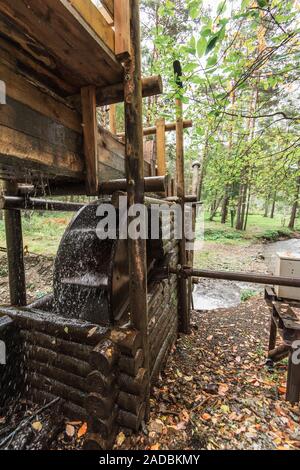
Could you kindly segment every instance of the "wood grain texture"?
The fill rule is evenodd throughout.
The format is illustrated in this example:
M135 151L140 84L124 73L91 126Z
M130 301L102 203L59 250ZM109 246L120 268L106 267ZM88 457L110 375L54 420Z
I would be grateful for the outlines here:
M164 176L166 173L166 147L165 124L165 120L166 119L162 118L156 121L156 144L157 166L157 175L160 176Z
M121 61L123 61L129 58L131 54L130 26L130 18L131 14L130 9L130 0L115 0L114 5L114 15L115 37L115 53L117 58Z
M98 134L96 110L96 90L95 86L89 86L81 89L82 112L84 143L84 148L85 166L86 176L87 194L92 195L96 195L98 191L99 180L98 173L98 155L97 144Z

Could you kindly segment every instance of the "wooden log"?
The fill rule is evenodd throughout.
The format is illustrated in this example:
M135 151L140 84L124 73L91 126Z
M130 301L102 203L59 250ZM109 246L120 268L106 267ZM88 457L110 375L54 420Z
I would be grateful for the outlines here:
M124 102L124 86L123 82L117 84L108 86L101 88L97 88L96 93L96 98L97 106L104 106ZM161 76L150 76L142 79L142 94L143 98L151 96L160 95L163 91L163 85Z
M33 198L29 198L18 196L0 196L0 210L10 210L8 209L22 210L53 211L76 212L86 205L84 204L76 203L61 201L52 200L48 200Z
M268 350L270 351L275 349L276 344L277 330L277 326L275 321L273 317L273 315L271 315L270 324L269 344ZM272 307L273 309L275 308L273 307Z
M78 359L74 358L61 354L55 352L38 346L33 346L28 343L26 345L26 354L27 358L41 363L51 365L52 367L56 367L65 371L70 372L81 377L86 378L91 371L90 365L85 362Z
M84 407L86 397L86 393L72 387L64 384L52 378L46 377L35 372L28 374L27 379L28 384L33 387L37 389L43 390L51 393L55 396L57 396L69 401L81 407Z
M116 420L118 412L118 408L119 407L115 406L112 411L110 415L107 419L103 420L93 417L89 417L88 422L88 431L96 434L100 434L102 438L107 439L111 437L115 432L116 428Z
M165 192L167 185L167 176L161 176L159 177L148 177L144 179L144 188L146 192ZM117 191L126 191L127 186L127 182L124 178L119 180L114 180L100 183L98 190L99 194L111 194Z
M6 239L7 255L9 279L10 301L13 306L25 306L27 302L26 297L26 291L25 270L23 252L23 247L22 224L20 211L5 210L5 227ZM6 183L6 191L13 194L17 191L17 186L14 184L10 184Z
M180 98L176 98L176 173L177 195L180 199L180 203L183 215L185 210L184 200L185 196L184 160L183 111L183 105ZM186 279L182 278L178 279L179 297L179 328L182 333L189 333L190 329L190 308L188 294L188 287ZM187 263L185 237L185 217L182 217L182 237L179 244L179 262L181 266L185 266ZM178 88L182 87L181 79L182 73L179 61L174 61L174 72Z
M157 135L157 128L158 127L154 126L152 127L144 128L143 131L143 136ZM166 123L165 126L165 132L171 132L176 130L176 124L175 122L173 123ZM183 129L191 128L193 126L193 122L190 120L184 120L183 123ZM122 132L117 134L119 138L124 138L126 133Z
M114 136L116 133L116 106L115 104L111 104L109 108L109 127L110 131Z
M104 439L100 434L94 433L88 433L85 439L84 444L84 450L89 451L94 451L109 450L113 447L116 435L116 433L113 433L108 439Z
M119 386L121 390L132 394L138 395L142 395L145 391L147 387L147 374L145 369L144 368L140 368L136 376L134 377L128 375L124 373L120 373L117 378Z
M53 379L68 386L72 387L86 393L90 392L90 388L87 379L61 369L54 367L51 365L43 363L33 360L27 360L26 363L26 369L33 373L37 373L49 379Z
M6 332L10 330L11 330L14 324L13 320L9 317L7 316L5 316L0 318L0 339L2 339L4 334L8 333Z
M113 387L114 387L116 380L115 374L111 374L107 377L103 376L99 371L92 371L87 377L87 379L86 379L89 392L95 392L100 395L106 397L110 395L111 395Z
M135 395L131 394L121 391L118 396L117 402L119 406L122 410L125 410L130 412L136 415L138 414L142 401L142 397L140 396Z
M105 340L101 342L91 351L89 360L91 367L98 371L100 371L104 376L108 376L112 372L114 367L117 362L118 358L118 352L116 346L109 340Z
M30 304L28 306L29 309L35 309L45 311L49 311L49 312L53 310L53 303L54 299L53 294L47 294L42 297L36 300Z
M39 311L38 310L30 311L26 309L21 309L0 307L0 316L8 315L10 317L15 320L17 326L25 330L34 330L78 343L82 343L90 345L95 345L97 344L110 333L108 328L97 325L76 319L71 319L59 316L52 313Z
M166 119L162 118L157 120L156 125L156 146L157 168L157 172L158 176L164 175L167 173L166 162L166 147L165 124L165 120Z
M138 349L134 357L130 357L125 355L121 355L119 359L118 366L121 371L126 373L131 376L135 377L139 370L142 366L143 365L144 357L143 351L142 349Z
M124 426L133 430L136 432L139 430L145 414L146 407L145 403L141 404L140 408L137 414L134 414L130 412L123 410L119 411L117 420L120 425Z
M157 356L154 364L151 370L151 383L153 384L155 381L167 357L169 352L175 341L177 336L177 330L176 332L174 328L174 331L172 331L167 335L158 355Z
M110 416L115 405L116 397L116 393L110 394L112 395L108 397L104 397L94 391L86 396L85 405L86 409L91 416L96 417L100 419L105 419Z
M61 409L64 416L70 419L77 420L86 421L87 417L87 414L85 409L68 401L62 400L61 403ZM26 391L26 397L34 403L44 405L51 402L57 397L51 393L31 387Z
M109 337L111 341L117 345L121 352L131 357L135 357L137 350L141 347L142 341L141 334L137 330L129 329L125 330L119 329L115 329L110 332Z
M290 347L291 346L284 344L286 343L282 343L282 344L275 348L271 350L269 350L268 355L268 359L270 359L274 362L277 362L283 359L289 355Z
M97 138L98 131L96 107L96 90L95 86L88 86L81 89L82 114L83 124L84 150L86 173L87 195L96 195L98 190L99 181L98 170L98 161Z
M131 53L130 30L130 0L123 0L121 4L118 0L114 0L114 16L115 38L115 54L118 60L122 61L126 60L130 57Z
M48 335L40 332L36 332L31 330L21 330L20 335L29 343L34 346L40 346L58 353L61 353L74 358L84 361L88 363L92 349L92 347L87 345L64 340L57 337Z

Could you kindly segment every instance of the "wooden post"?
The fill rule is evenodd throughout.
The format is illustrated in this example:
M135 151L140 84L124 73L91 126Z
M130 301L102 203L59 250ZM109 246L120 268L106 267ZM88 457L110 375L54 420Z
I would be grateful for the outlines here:
M25 271L23 253L23 244L22 229L21 214L20 210L5 210L5 219L6 241L9 278L10 299L12 306L26 306L26 292ZM16 194L17 190L17 185L10 183L6 183L6 192L9 194Z
M192 190L191 194L197 197L198 196L199 188L199 184L200 178L199 171L201 166L200 162L196 161L192 163Z
M186 247L185 234L184 230L185 226L184 218L185 198L184 160L184 149L183 126L183 106L181 98L176 98L176 171L177 195L179 198L182 211L182 238L179 245L179 262L181 266L187 265ZM179 278L179 330L183 333L189 333L190 329L190 309L188 291L188 284L185 278ZM178 89L182 88L181 78L182 76L181 66L179 61L174 61L174 72Z
M114 135L116 135L116 106L115 104L111 104L109 108L109 122L110 132Z
M161 118L156 121L156 142L157 164L157 174L158 176L162 176L166 174L166 147L165 124L165 119Z
M125 120L126 142L125 144L128 205L139 204L144 204L144 170L143 147L142 102L141 59L141 53L139 0L130 0L131 19L130 24L132 55L125 63L125 84L124 88L125 102ZM149 413L150 382L149 357L148 319L147 304L147 263L146 240L141 239L133 240L129 238L128 243L129 274L130 282L130 313L133 326L141 333L142 339L142 347L144 354L144 367L146 370L148 386L146 392L146 419L148 419Z
M86 186L88 195L96 195L98 191L99 178L98 177L98 163L97 138L98 132L96 108L96 88L93 86L86 86L81 89L82 112L84 144L84 150L86 169Z

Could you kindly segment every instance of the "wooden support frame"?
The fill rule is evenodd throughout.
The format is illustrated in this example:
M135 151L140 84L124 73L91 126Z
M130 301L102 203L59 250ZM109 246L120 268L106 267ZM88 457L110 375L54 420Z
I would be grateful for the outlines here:
M164 175L167 173L166 162L166 146L165 123L165 118L161 118L156 121L156 145L157 167L157 175L160 176Z
M18 210L5 210L5 224L6 238L7 254L9 278L10 300L12 306L25 306L27 302L26 297L26 290L25 271L23 251L23 242L22 229L21 212ZM17 189L15 184L6 183L6 191L10 194L15 194Z
M109 110L109 125L110 131L114 136L116 133L116 106L115 104L111 104Z
M126 167L128 203L130 207L131 205L144 203L144 176L143 143L142 104L141 59L140 18L139 0L130 0L131 22L130 33L132 49L132 57L125 62L125 85L124 89L125 95ZM149 415L150 385L150 357L149 348L148 325L147 282L147 257L146 240L141 239L133 240L129 236L128 243L129 273L130 283L130 313L133 326L141 333L142 341L142 347L144 354L144 368L146 369L147 383L147 388L145 393L146 415L146 420Z
M158 127L154 126L152 127L144 128L143 131L143 135L145 136L156 135L157 133L157 128ZM176 122L172 122L174 123L166 123L165 126L165 132L169 132L176 131ZM183 120L183 129L191 128L193 125L193 121L191 120ZM117 133L118 137L125 137L125 133L123 132L121 133Z
M84 152L86 168L86 175L87 195L97 195L99 183L98 166L98 153L97 149L98 137L98 130L96 110L96 89L93 85L81 88L82 112L84 144Z

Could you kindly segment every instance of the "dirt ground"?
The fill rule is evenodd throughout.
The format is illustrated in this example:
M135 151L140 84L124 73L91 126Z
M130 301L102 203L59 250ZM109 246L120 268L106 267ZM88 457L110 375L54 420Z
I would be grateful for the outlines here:
M129 434L123 429L117 436L115 448L120 449L258 449L300 449L300 414L299 405L293 406L284 401L287 365L285 360L268 370L265 364L269 325L269 311L261 295L233 308L193 312L191 335L179 338L152 394L150 422L136 435ZM86 430L85 423L78 422L52 421L53 409L37 414L38 407L33 407L22 401L17 404L17 408L0 417L0 447L3 439L28 417L33 417L21 431L13 434L8 443L10 448L29 448L80 449ZM51 290L52 260L34 256L26 256L27 289L29 301ZM8 303L8 282L5 256L0 257L0 303ZM253 258L256 270L263 265L259 253L251 248L245 255ZM225 262L230 253L223 252Z

